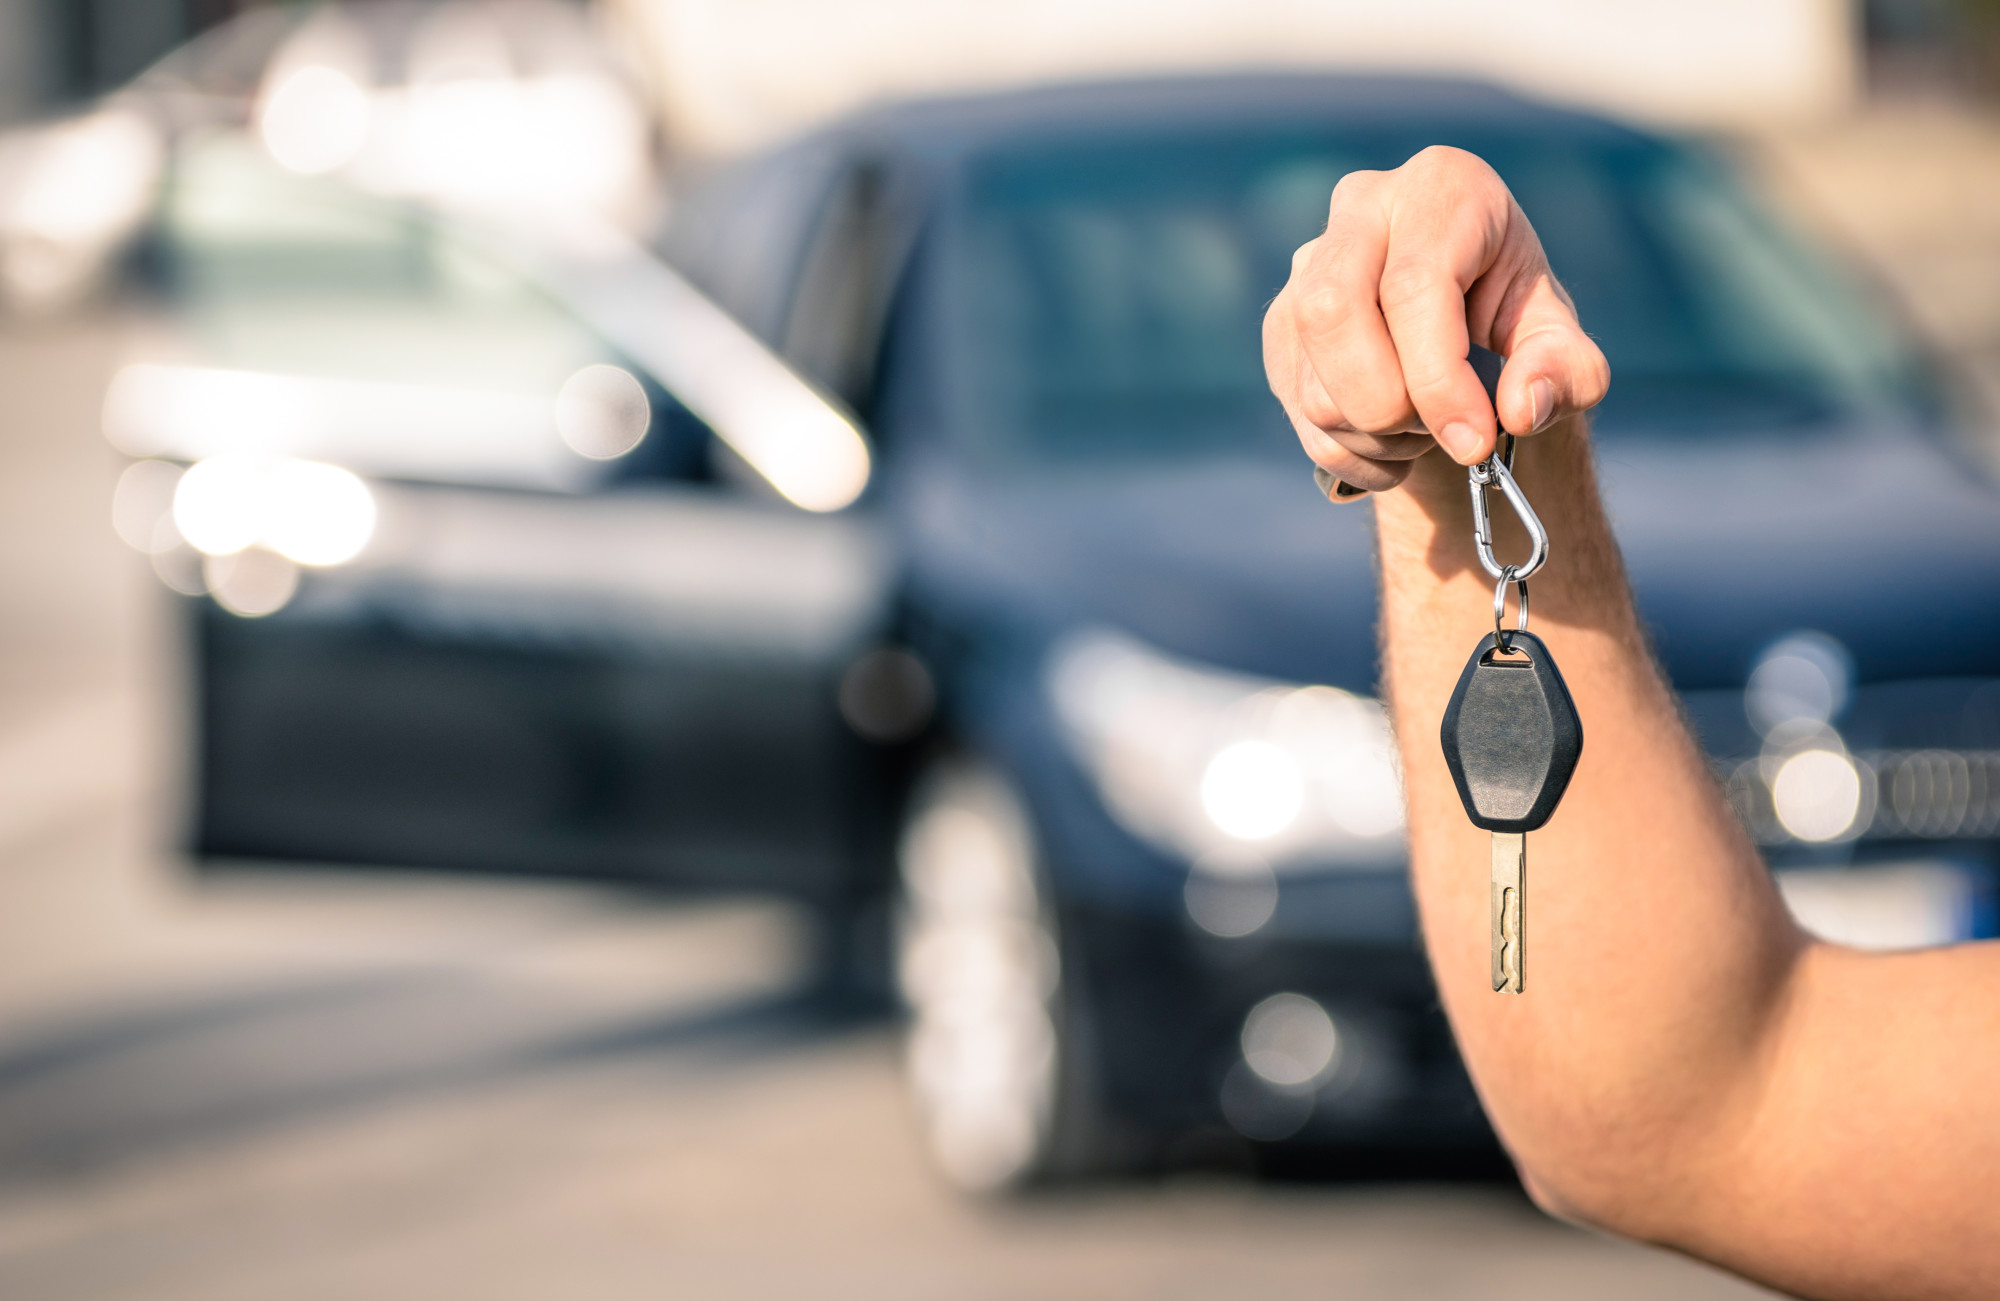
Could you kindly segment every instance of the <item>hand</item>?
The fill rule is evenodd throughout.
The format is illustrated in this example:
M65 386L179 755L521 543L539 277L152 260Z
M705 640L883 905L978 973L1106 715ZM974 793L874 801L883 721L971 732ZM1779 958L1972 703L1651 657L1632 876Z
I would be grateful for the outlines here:
M1465 356L1472 341L1509 357L1499 384L1498 417L1509 433L1529 434L1602 401L1610 375L1603 354L1579 326L1573 305L1549 269L1540 241L1499 176L1483 160L1462 150L1431 146L1391 172L1350 172L1333 191L1326 231L1294 254L1292 275L1264 318L1267 376L1312 461L1351 489L1384 490L1398 486L1435 442L1462 465L1490 456L1496 440L1495 411Z

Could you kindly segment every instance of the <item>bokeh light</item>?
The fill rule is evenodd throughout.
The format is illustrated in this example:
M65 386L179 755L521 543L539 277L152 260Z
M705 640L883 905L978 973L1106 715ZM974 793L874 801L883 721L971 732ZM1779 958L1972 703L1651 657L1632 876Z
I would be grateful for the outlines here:
M843 674L836 699L843 719L860 736L881 744L897 744L917 736L931 720L936 701L935 682L925 662L913 653L899 646L874 647L857 657Z
M1190 919L1202 930L1222 938L1239 938L1259 932L1275 914L1279 897L1278 879L1267 863L1260 860L1226 855L1212 855L1197 863L1190 871L1183 890L1183 902Z
M1764 735L1792 724L1824 724L1838 716L1847 704L1853 672L1852 657L1839 641L1823 633L1803 630L1780 639L1762 653L1745 682L1745 709L1752 724Z
M1330 866L1387 864L1399 850L1404 817L1397 756L1385 713L1377 701L1324 685L1291 686L1174 659L1121 633L1092 629L1059 646L1050 661L1048 687L1070 743L1094 779L1108 810L1125 828L1187 861L1235 861L1245 844L1255 843L1258 859L1279 873ZM1196 897L1209 897L1207 884L1194 883Z
M1862 800L1862 779L1853 760L1838 751L1816 748L1797 753L1782 761L1770 788L1775 815L1786 830L1801 840L1820 843L1837 839L1854 827Z
M1287 751L1265 740L1239 741L1222 749L1207 765L1200 784L1201 805L1218 829L1232 837L1247 841L1267 840L1288 828L1298 816L1304 800L1304 781L1297 762Z
M1240 1037L1244 1060L1257 1076L1273 1085L1290 1088L1306 1086L1328 1074L1336 1064L1342 1043L1333 1019L1319 1002L1300 993L1286 992L1270 996L1257 1004L1246 1017Z
M174 494L172 514L177 529L191 546L211 557L232 554L254 544L262 533L264 521L263 487L268 471L267 463L241 456L218 456L197 463L183 475Z
M369 93L346 73L327 66L311 65L291 71L269 92L258 112L258 129L267 149L280 164L297 173L312 174L331 172L357 158L367 140L371 115Z
M208 591L220 605L235 615L253 618L275 613L287 605L297 590L300 576L298 566L286 557L260 547L251 547L232 554L206 557L202 565L203 578Z
M112 525L119 537L136 550L151 554L180 544L181 539L170 523L175 493L184 472L181 466L158 460L140 460L128 466L121 474L113 493Z
M375 529L377 509L373 494L359 477L341 467L306 461L226 455L201 460L182 476L173 496L172 518L181 536L193 547L210 556L227 556L259 543L297 563L318 566L341 565L365 548Z
M651 406L644 388L633 374L618 366L597 363L577 371L560 387L555 404L555 424L562 441L579 455L598 461L621 457L636 448L650 428Z
M344 563L360 553L373 535L377 517L376 501L365 483L351 472L337 466L305 461L283 461L270 469L263 484L264 500L261 538L268 546L301 565L330 566Z

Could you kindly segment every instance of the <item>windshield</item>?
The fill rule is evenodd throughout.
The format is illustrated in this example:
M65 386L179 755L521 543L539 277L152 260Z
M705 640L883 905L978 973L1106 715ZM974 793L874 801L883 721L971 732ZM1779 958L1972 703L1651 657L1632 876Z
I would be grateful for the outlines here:
M1329 192L1346 171L1396 166L1425 141L1244 133L1069 143L985 156L970 166L954 239L953 334L961 377L962 426L1002 459L1079 459L1235 452L1257 443L1295 455L1296 445L1265 385L1260 352L1260 316L1287 276L1292 250L1321 231ZM1512 135L1454 140L1487 158L1511 185L1614 371L1613 391L1597 420L1601 432L1682 436L1750 429L1810 432L1846 417L1912 409L1913 369L1903 348L1865 301L1767 223L1705 158L1633 136L1540 139Z

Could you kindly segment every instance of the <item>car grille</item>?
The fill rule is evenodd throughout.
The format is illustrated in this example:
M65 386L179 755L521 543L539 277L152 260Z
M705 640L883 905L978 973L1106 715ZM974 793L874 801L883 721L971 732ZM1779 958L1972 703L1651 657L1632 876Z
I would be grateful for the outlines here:
M1829 840L1941 840L1985 838L2000 835L2000 750L1864 750L1848 756L1859 781L1860 799L1850 826ZM1764 845L1800 844L1804 839L1790 831L1779 817L1773 792L1780 764L1769 756L1722 765L1731 802L1756 839Z

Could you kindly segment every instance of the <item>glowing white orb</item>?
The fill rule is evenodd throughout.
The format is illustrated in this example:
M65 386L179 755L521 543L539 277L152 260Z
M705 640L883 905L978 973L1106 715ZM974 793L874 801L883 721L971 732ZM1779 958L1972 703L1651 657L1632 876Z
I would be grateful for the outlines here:
M1802 841L1819 842L1835 840L1850 830L1859 812L1862 792L1860 774L1848 756L1831 750L1815 749L1798 753L1785 760L1772 783L1771 791L1775 814L1786 830Z
M252 458L224 455L198 462L182 476L173 495L172 518L177 529L190 545L209 556L231 555L255 543L263 531L263 486L268 471L265 463Z
M368 136L370 109L368 94L345 73L323 66L307 66L290 73L267 95L259 115L259 130L267 149L280 164L304 175L330 172L350 162L359 153Z
M1210 760L1201 779L1200 796L1203 809L1217 828L1235 839L1250 841L1270 839L1292 825L1302 808L1305 782L1298 763L1288 751L1267 741L1247 740L1228 745Z
M1294 1088L1312 1083L1332 1069L1342 1047L1334 1020L1318 1002L1300 993L1279 993L1263 1000L1247 1016L1240 1036L1244 1060L1259 1077L1281 1087Z
M327 566L342 564L357 555L372 537L378 515L374 496L360 478L342 467L313 462L287 461L270 470L263 485L263 518L260 538L270 548L302 565Z
M632 451L647 434L651 417L650 401L638 379L619 366L591 365L576 372L563 385L556 398L555 423L562 441L581 456L598 460L615 459Z
M281 610L296 593L299 582L299 567L286 557L259 547L252 547L231 555L206 557L202 567L204 585L217 602L232 613L245 618L263 617Z

